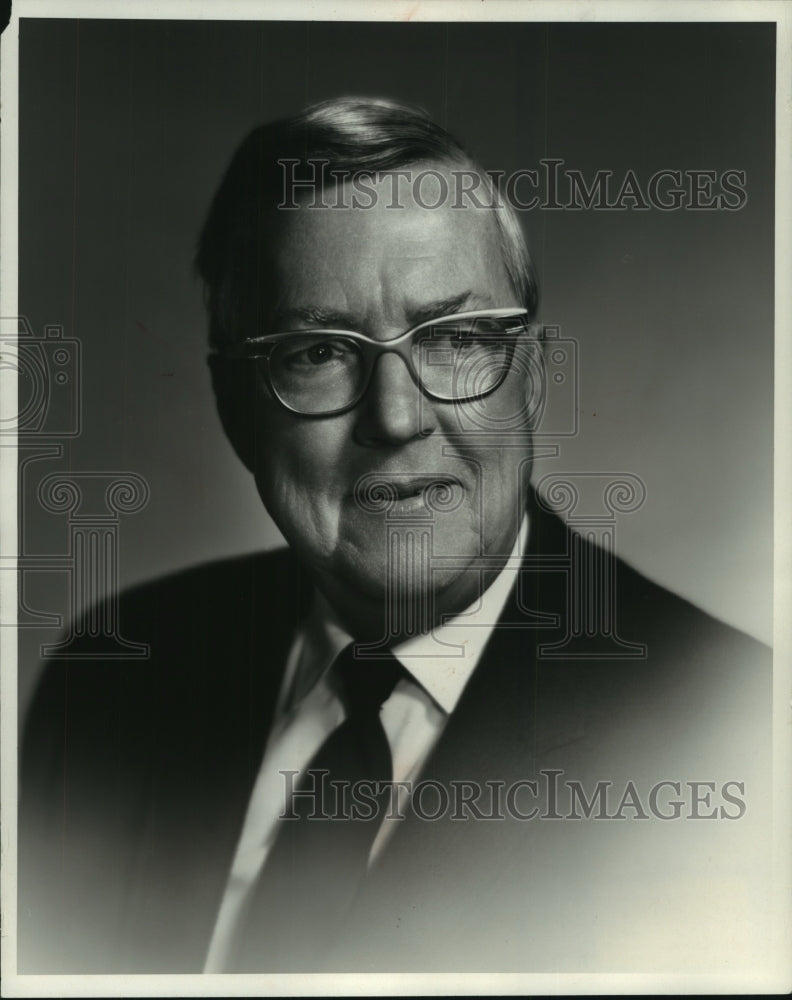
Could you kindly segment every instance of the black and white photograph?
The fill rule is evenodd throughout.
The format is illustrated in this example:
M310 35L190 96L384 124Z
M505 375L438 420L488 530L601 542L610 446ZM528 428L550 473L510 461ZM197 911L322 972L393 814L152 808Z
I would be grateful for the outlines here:
M790 8L778 3L401 3L15 3L2 37L2 414L3 996L786 992L791 986L789 529Z

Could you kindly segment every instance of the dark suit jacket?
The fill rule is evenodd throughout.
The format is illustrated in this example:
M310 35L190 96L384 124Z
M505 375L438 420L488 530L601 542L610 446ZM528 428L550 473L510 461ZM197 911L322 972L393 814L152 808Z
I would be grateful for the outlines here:
M751 967L765 934L762 860L768 849L770 678L769 651L607 556L598 565L615 573L616 628L622 639L646 645L645 658L618 658L613 643L587 642L594 659L538 656L538 646L563 641L569 621L569 592L563 566L572 539L558 518L534 508L527 561L514 592L422 776L450 790L460 781L512 783L536 778L544 811L571 818L518 819L531 806L530 791L517 797L506 819L455 819L449 813L432 822L408 815L370 876L330 956L317 963L306 953L305 967L346 971L716 971ZM149 661L61 661L49 666L30 713L24 741L20 825L20 972L200 972L270 724L274 701L294 629L307 609L311 589L287 551L201 566L126 594L120 609L124 635L152 644ZM605 781L607 818L587 818L572 803L568 782L579 782L588 798ZM548 809L544 789L557 782L558 804ZM678 819L658 819L654 813L673 814L672 799L683 802ZM639 802L619 807L631 781ZM650 809L650 790L662 779L680 784L660 788ZM583 588L584 600L601 594L600 585Z

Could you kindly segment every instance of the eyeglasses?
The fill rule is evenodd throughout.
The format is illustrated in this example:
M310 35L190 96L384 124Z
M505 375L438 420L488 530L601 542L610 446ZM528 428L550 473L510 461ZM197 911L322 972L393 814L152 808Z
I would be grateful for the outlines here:
M431 399L446 402L464 402L478 399L495 391L501 385L510 369L518 340L532 333L526 308L507 308L459 313L424 322L389 341L378 341L358 332L334 330L301 330L272 333L249 339L222 351L225 357L256 360L273 395L288 411L307 416L327 416L342 413L354 407L366 393L377 358L390 352L402 358L415 384Z

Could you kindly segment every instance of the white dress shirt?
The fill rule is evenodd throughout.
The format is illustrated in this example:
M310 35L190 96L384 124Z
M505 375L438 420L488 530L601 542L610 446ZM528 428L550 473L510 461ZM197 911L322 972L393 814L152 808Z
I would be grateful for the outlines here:
M334 659L353 639L343 630L326 601L317 592L310 615L291 647L275 713L275 719L251 797L203 971L210 973L223 972L234 936L258 875L279 832L279 818L287 806L287 784L282 771L296 772L289 787L296 787L318 749L345 718L344 707L328 676ZM515 581L527 540L529 519L524 518L511 555L497 577L473 605L425 635L419 635L393 647L392 652L407 671L381 709L380 719L391 748L394 782L415 783L474 670ZM374 865L408 805L409 788L397 785L397 808L389 810L372 845L368 866Z

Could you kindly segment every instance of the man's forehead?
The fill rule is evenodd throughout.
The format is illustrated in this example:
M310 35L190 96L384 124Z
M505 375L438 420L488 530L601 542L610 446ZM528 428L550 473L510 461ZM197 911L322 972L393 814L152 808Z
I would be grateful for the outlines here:
M298 239L301 234L313 241L342 235L351 240L368 238L375 234L382 239L400 239L418 244L428 244L448 238L469 238L487 241L496 239L497 232L492 208L475 205L468 200L458 200L453 176L447 168L435 167L384 173L375 177L365 175L366 190L363 194L356 185L364 180L347 181L333 189L316 194L303 194L295 199L296 207L282 213L281 220Z
M506 304L511 288L503 261L493 210L474 206L456 207L450 197L440 203L404 184L394 204L388 176L370 180L378 197L369 205L354 205L348 195L325 199L325 204L313 208L310 199L303 199L298 208L284 214L274 250L279 281L280 310L320 307L356 315L374 298L403 315L420 316L423 306L431 316L433 302L469 297L472 309Z

